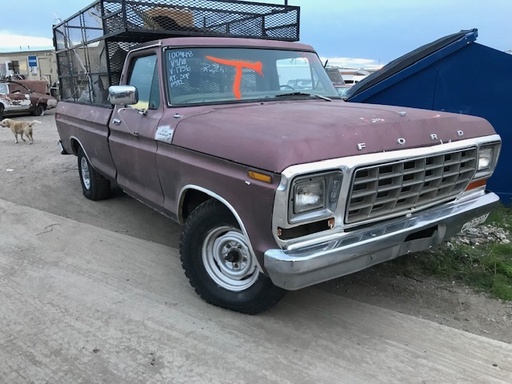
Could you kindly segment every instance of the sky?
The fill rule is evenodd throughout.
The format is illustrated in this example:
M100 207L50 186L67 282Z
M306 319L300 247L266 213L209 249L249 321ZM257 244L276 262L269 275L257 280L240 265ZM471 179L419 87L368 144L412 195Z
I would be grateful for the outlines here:
M329 64L358 68L384 64L412 50L446 35L469 29L478 28L477 43L503 51L512 51L512 0L288 0L288 4L301 7L300 41L313 46L321 57L329 60ZM14 52L22 50L52 48L52 25L59 19L65 19L92 3L92 0L23 0L22 6L2 6L3 17L0 26L0 52ZM284 5L284 0L263 1Z

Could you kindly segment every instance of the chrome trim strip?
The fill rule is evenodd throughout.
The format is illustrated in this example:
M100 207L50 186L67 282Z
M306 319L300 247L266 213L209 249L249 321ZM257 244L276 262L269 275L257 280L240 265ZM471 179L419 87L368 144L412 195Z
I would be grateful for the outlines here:
M204 193L219 201L225 205L231 212L234 216L238 223L243 234L247 237L249 245L249 249L260 271L263 272L262 268L257 257L256 256L254 251L247 231L240 216L231 204L226 200L219 195L212 191L200 186L192 184L187 184L181 188L179 193L178 206L176 212L178 212L178 221L182 226L184 223L184 221L181 208L183 203L186 191L191 190L196 190Z
M335 237L320 240L315 243L301 245L287 250L279 249L268 249L264 255L264 265L270 278L275 285L290 290L298 289L352 273L395 258L401 255L426 250L441 243L459 232L464 224L473 219L489 213L499 202L499 197L493 193L486 193L479 191L469 198L418 212L410 217L390 220L371 227L347 233L340 233ZM408 236L417 234L425 230L433 230L432 234L428 236L408 240Z
M71 149L73 150L73 154L77 156L78 154L78 150L75 151L75 149L73 145L72 146L72 141L75 140L83 150L86 156L90 163L89 157L82 143L76 136L72 135L69 136L69 141Z

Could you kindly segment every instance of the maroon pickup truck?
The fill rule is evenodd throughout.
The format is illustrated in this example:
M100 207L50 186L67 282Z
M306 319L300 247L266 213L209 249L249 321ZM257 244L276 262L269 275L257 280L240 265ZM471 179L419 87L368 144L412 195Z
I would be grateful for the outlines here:
M188 30L189 37L161 38L125 49L124 67L120 70L117 83L101 87L102 73L65 75L70 66L60 66L63 101L57 105L56 121L63 151L77 155L83 194L92 201L108 198L115 184L131 196L183 225L180 245L181 263L193 288L208 303L252 315L270 308L287 292L348 274L408 253L430 249L467 227L483 222L499 200L484 188L497 163L501 140L487 120L470 116L386 106L351 104L341 100L313 48L300 43L264 38L201 37ZM113 58L121 44L116 41L104 41L92 46ZM59 30L67 26L65 22L54 30L58 58L69 50ZM310 87L295 89L289 84L308 78ZM88 85L77 92L77 84Z

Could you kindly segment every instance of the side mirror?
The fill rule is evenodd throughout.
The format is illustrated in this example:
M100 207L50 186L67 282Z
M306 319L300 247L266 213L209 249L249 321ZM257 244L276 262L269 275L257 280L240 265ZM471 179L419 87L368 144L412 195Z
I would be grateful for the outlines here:
M111 103L115 105L132 105L137 104L138 100L138 92L136 86L126 85L118 85L114 86L109 86L109 94L108 98Z

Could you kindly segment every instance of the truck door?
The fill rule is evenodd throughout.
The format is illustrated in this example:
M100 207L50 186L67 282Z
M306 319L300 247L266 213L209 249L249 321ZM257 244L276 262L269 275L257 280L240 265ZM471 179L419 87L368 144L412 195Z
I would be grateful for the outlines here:
M163 195L158 175L156 163L156 153L157 147L155 136L158 125L163 113L161 98L157 52L144 51L131 59L129 66L128 78L126 84L135 86L138 91L138 103L130 106L116 105L113 112L109 125L110 130L109 143L113 161L117 170L117 182L127 193L160 211L163 204Z

